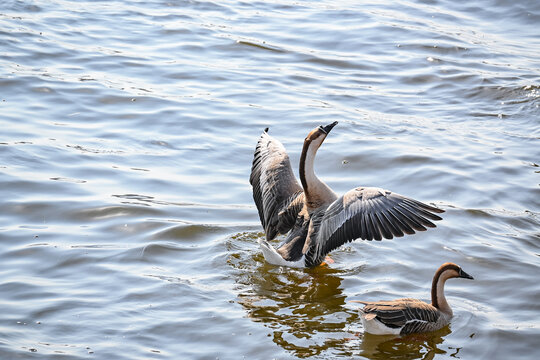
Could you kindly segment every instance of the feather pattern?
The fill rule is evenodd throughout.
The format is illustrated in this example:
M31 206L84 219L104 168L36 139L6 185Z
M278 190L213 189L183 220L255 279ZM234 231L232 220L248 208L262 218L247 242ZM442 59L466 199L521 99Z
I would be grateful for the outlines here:
M315 240L313 255L315 263L326 256L331 251L346 243L356 239L373 240L391 239L395 236L400 237L405 234L413 234L417 231L425 231L426 227L436 227L430 220L442 220L433 212L442 212L442 210L381 188L365 187L360 187L349 191L328 206L324 213Z
M294 224L299 207L297 202L301 200L302 189L295 178L290 162L289 157L281 143L268 135L267 130L265 130L257 143L251 170L250 183L253 188L253 197L256 204L261 222L265 231L267 240L272 240L279 233L286 233ZM280 217L283 218L280 223Z
M361 302L367 305L361 310L365 314L375 314L374 318L389 328L400 329L400 334L403 335L411 333L431 331L436 330L449 323L449 321L437 308L420 300L408 298L403 298L392 301L370 302Z
M284 205L282 209L278 214L278 222L277 229L279 234L285 234L292 229L295 224L297 220L298 215L303 208L305 199L304 192L300 190L296 192L288 198Z

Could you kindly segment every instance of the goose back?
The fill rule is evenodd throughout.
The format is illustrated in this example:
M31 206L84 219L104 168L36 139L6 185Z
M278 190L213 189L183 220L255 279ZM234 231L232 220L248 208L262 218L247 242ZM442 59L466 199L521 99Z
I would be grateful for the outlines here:
M390 329L395 329L394 332L403 335L420 332L432 331L437 330L448 324L450 319L436 308L418 299L404 298L391 301L369 302L360 302L366 304L362 310L365 327L368 331L371 325L369 321L378 321Z

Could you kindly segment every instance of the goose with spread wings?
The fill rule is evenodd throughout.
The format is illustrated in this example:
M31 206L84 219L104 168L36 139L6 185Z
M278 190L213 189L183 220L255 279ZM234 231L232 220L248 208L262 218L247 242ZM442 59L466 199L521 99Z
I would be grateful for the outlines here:
M445 211L416 200L377 187L356 187L340 197L314 174L314 161L317 151L331 130L337 125L337 121L328 125L315 128L305 138L299 164L300 184L295 178L287 152L282 144L268 134L268 128L264 130L256 145L250 178L253 191L253 196L266 237L258 239L266 261L272 264L295 267L311 267L319 265L331 251L346 243L356 239L373 240L389 239L415 233L415 231L425 231L427 227L435 227L432 221L441 220L437 214ZM284 241L275 249L269 242L279 234L287 235Z

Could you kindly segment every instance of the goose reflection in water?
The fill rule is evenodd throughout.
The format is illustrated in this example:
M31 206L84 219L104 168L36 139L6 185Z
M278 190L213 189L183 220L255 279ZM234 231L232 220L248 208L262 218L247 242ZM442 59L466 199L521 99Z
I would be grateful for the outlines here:
M329 269L320 268L315 271L290 271L282 272L280 268L273 268L265 264L259 268L260 272L252 278L251 288L244 293L239 294L238 302L246 309L248 316L254 321L263 323L272 330L271 336L276 344L298 356L312 356L345 342L348 335L345 329L350 322L359 321L358 316L355 312L345 309L345 297L342 292L341 286L342 278Z
M268 330L268 334L277 345L298 357L306 357L319 355L335 349L347 348L351 335L347 330L350 323L360 323L359 313L355 308L348 305L341 285L345 271L324 266L311 269L296 269L274 266L267 263L260 252L252 253L238 250L229 257L229 264L235 268L235 281L239 285L237 302L245 309L247 316L255 322L263 323ZM245 239L246 243L252 246L252 239ZM236 237L235 241L236 247L240 239Z
M448 354L448 351L441 348L445 336L452 333L448 325L443 328L429 333L413 334L405 336L387 335L373 335L365 332L360 344L361 352L356 354L374 360L401 359L420 359L429 360L434 358L438 354L446 354L450 356L458 358L459 348L454 350L453 354Z

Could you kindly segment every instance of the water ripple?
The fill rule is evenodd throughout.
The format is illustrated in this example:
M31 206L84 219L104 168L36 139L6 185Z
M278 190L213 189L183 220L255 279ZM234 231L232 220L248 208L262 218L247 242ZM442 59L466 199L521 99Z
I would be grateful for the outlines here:
M500 1L459 2L406 0L398 3L275 2L157 1L153 2L109 1L6 2L0 12L1 125L0 140L0 302L3 307L0 358L159 358L362 358L531 358L538 354L537 300L539 243L538 120L540 79L538 61L540 8L538 2ZM379 186L446 209L436 230L389 241L373 242L357 241L332 252L333 265L304 270L276 267L266 264L256 241L264 237L248 180L255 140L264 128L285 144L296 173L303 141L310 128L336 120L340 121L318 153L316 172L340 194L356 186ZM455 261L476 277L474 283L448 282L447 295L456 315L450 326L435 333L394 338L365 335L357 308L348 299L383 299L410 296L428 300L432 273L444 261Z

